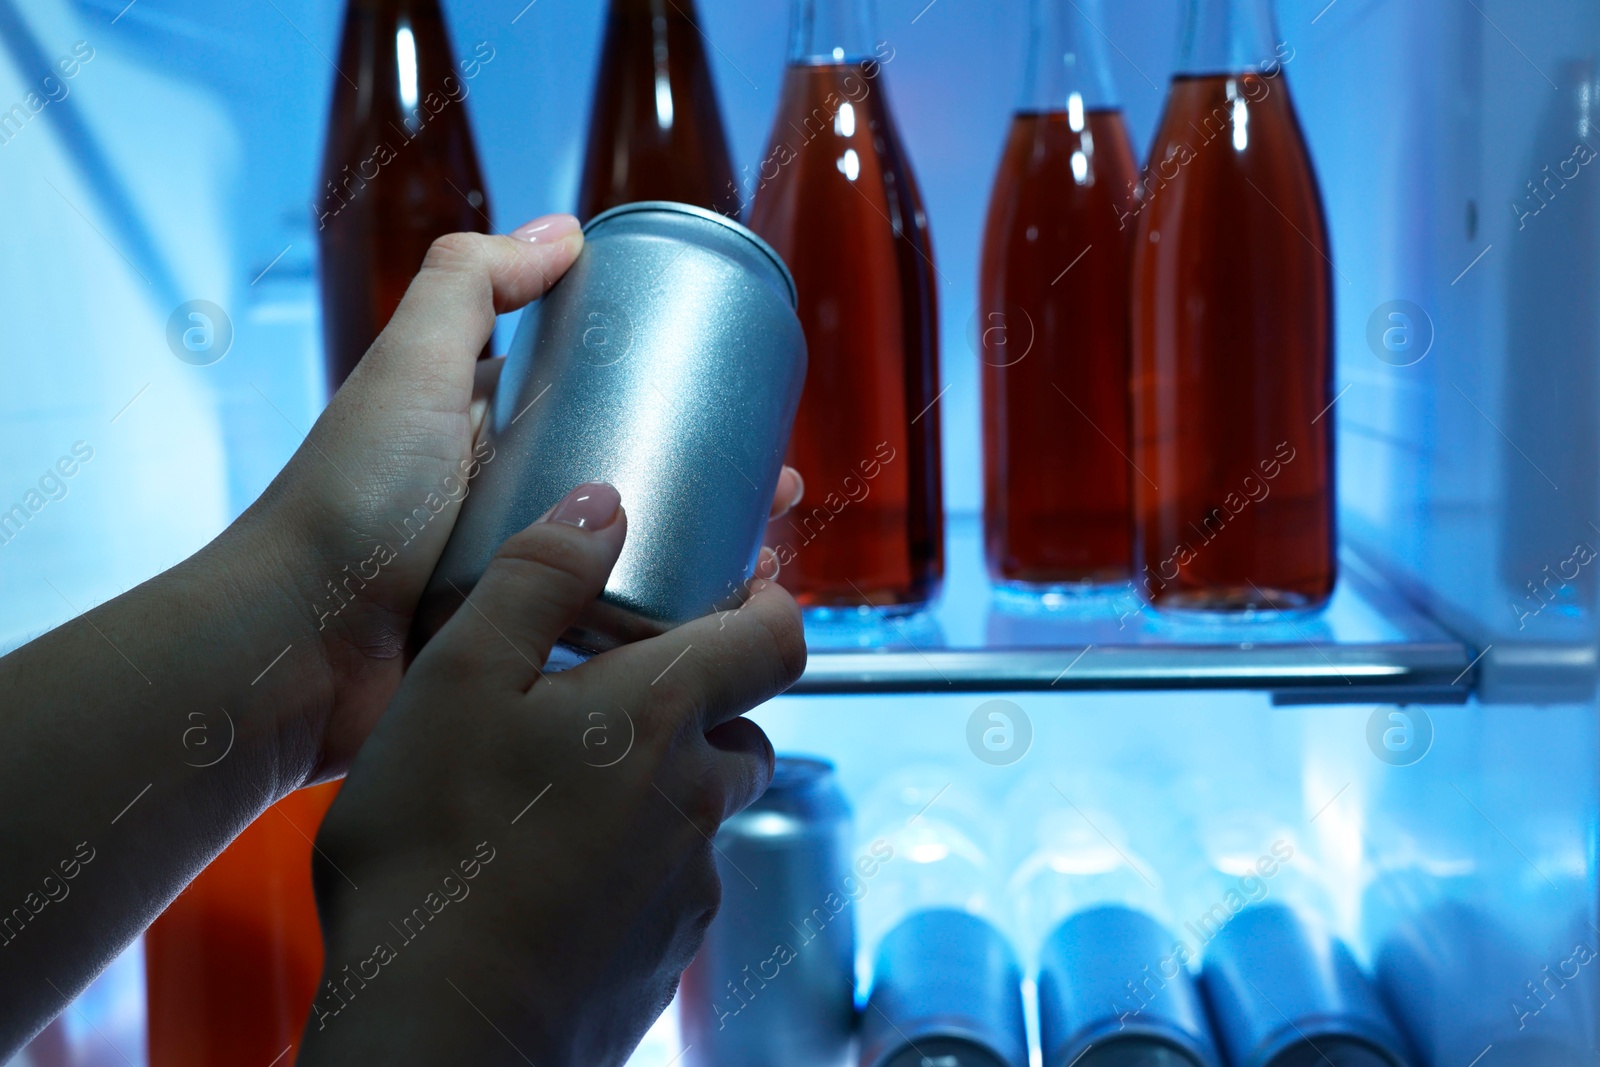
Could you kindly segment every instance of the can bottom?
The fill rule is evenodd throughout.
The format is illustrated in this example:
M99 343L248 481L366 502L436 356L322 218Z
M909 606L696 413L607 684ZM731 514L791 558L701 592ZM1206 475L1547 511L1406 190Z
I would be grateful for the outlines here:
M949 1037L919 1039L915 1045L908 1044L894 1051L890 1055L864 1067L923 1067L928 1064L949 1065L953 1067L1011 1067L991 1050L966 1039Z

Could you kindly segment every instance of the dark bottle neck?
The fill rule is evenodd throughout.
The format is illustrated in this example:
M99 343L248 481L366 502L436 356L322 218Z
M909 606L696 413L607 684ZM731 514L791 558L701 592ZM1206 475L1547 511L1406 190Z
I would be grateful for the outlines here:
M442 27L445 22L440 0L347 0L345 25L347 29L353 21L361 20L371 25L392 27L406 21L418 21L435 22Z
M610 0L609 12L612 17L667 19L687 21L699 25L699 17L694 0Z
M876 44L873 0L793 0L791 11L789 63L811 64L858 62L874 56Z
M1275 71L1279 60L1275 22L1272 10L1272 0L1189 0L1178 74L1207 75Z
M435 108L443 97L456 104L465 96L466 87L456 65L448 29L438 0L350 0L344 22L335 87L336 106L352 92L356 100L348 115L358 123L371 120L394 121L388 113L393 108L405 124L412 127L431 96Z
M1028 111L1063 111L1081 117L1084 111L1118 107L1119 103L1111 78L1103 28L1101 0L1032 0L1030 44L1021 106Z

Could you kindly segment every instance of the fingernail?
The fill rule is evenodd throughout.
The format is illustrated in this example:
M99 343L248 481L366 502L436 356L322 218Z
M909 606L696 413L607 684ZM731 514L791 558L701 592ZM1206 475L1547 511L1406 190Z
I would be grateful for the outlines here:
M757 565L755 569L755 577L769 581L776 579L780 569L780 562L774 549L770 547L763 547L759 553Z
M577 218L567 214L550 214L526 223L512 232L511 237L531 243L552 243L582 230Z
M792 499L788 505L791 509L799 503L804 496L805 488L805 484L802 476L796 469L795 473L796 485L796 490Z
M472 400L469 404L469 425L475 434L482 426L488 411L489 397L480 397Z
M564 524L587 530L597 530L605 528L615 521L621 506L620 493L612 486L603 482L588 482L580 485L569 492L547 515L545 521Z

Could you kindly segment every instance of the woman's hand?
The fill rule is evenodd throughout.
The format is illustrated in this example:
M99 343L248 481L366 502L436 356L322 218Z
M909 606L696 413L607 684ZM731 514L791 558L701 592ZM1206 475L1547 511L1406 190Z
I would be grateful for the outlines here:
M454 505L446 507L347 603L331 595L415 509L460 475L484 416L497 363L477 363L498 313L513 311L542 294L574 262L583 241L574 219L553 215L505 236L456 235L438 241L388 327L262 499L197 555L0 658L0 810L6 811L6 863L0 865L0 896L13 919L0 934L0 1062L14 1052L152 921L185 884L263 809L299 785L334 776L346 767L401 682L401 651L414 608L455 520ZM799 496L799 481L789 471L777 490L784 505Z
M759 796L770 780L774 754L762 731L740 713L785 690L800 675L806 657L799 611L786 592L761 580L741 608L596 657L576 669L550 676L542 668L553 643L602 589L624 543L627 522L614 488L592 485L576 490L545 519L507 541L467 602L419 655L384 718L363 748L321 830L314 869L327 951L324 977L298 1063L457 1063L592 1067L621 1064L671 998L721 895L711 844L720 822Z
M267 571L271 581L286 592L291 619L262 618L262 624L297 634L284 665L328 676L327 696L312 707L285 708L285 762L305 761L301 780L308 782L341 774L399 685L413 612L456 519L461 494L449 492L472 466L472 446L484 420L501 361L478 362L498 315L516 310L543 295L569 268L582 248L582 232L574 217L554 214L524 225L509 236L451 235L436 241L392 320L327 408L289 464L228 535L242 566ZM801 495L799 477L787 468L778 485L774 514L788 509ZM383 544L399 547L373 580L350 581L352 575L371 575L375 550ZM415 539L404 540L395 532L418 515L431 516Z

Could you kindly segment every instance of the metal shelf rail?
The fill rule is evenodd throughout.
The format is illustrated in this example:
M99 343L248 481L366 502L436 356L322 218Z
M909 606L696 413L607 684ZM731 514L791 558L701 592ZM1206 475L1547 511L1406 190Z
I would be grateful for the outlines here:
M978 519L962 514L949 521L946 589L931 611L899 618L878 610L844 613L807 613L808 667L792 693L899 693L1220 689L1270 691L1277 703L1462 703L1472 691L1477 653L1410 604L1352 552L1342 554L1340 583L1327 610L1305 617L1267 622L1201 622L1164 616L1140 604L1132 590L1086 603L1050 607L992 591L984 571Z

